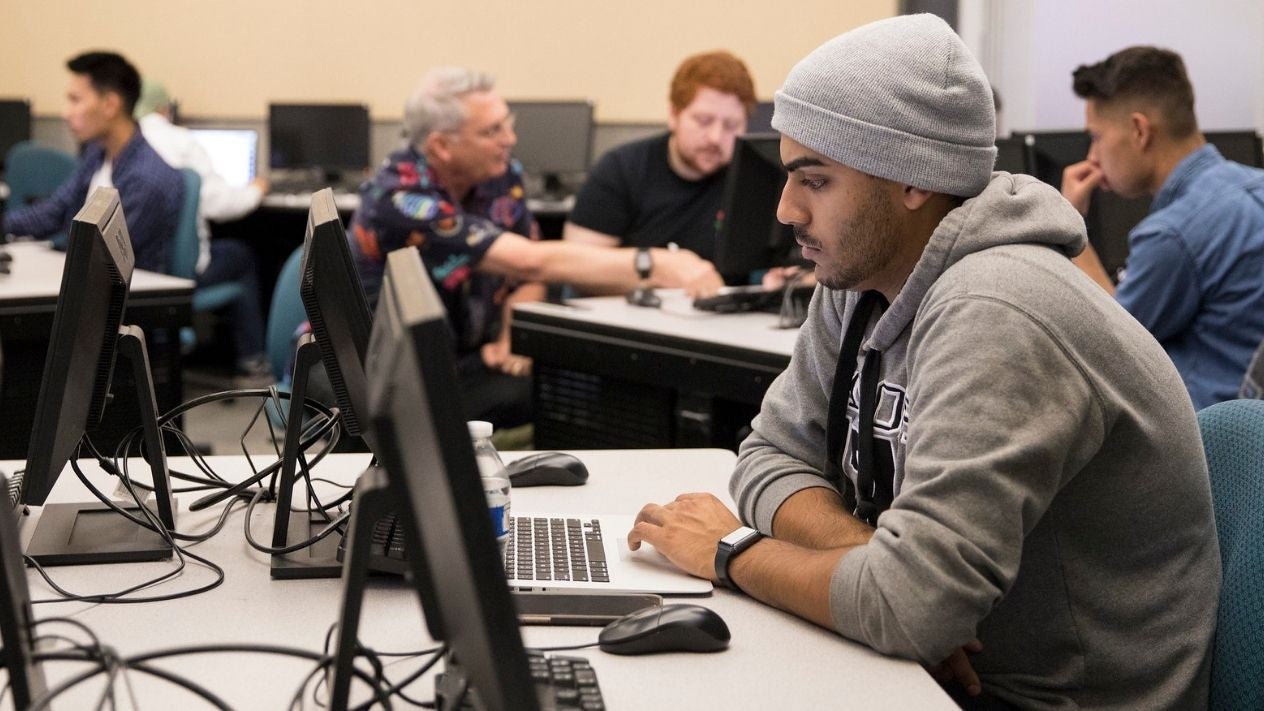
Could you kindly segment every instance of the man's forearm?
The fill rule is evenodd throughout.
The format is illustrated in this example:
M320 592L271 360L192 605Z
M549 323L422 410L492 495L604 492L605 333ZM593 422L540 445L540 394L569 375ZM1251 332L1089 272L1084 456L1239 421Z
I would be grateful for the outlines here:
M729 568L730 579L745 593L751 597L830 629L834 628L830 605L830 583L835 567L851 547L817 550L794 545L785 541L768 538L760 541L734 559Z
M779 540L810 549L833 549L865 544L873 534L873 529L860 521L845 510L840 496L831 488L817 487L802 490L792 495L781 504L773 519L773 535Z

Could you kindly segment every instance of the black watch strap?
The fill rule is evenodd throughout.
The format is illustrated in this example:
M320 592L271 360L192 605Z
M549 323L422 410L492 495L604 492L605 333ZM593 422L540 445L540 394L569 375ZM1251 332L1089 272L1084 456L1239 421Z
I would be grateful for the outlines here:
M721 539L717 546L715 561L715 569L717 577L722 586L735 590L740 591L739 587L734 584L729 575L729 567L736 556L749 548L764 537L763 533L743 525Z

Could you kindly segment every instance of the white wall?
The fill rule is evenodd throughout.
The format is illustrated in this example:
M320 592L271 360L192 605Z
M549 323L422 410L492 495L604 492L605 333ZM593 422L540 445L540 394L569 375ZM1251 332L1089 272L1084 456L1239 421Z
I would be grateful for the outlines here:
M1203 130L1216 130L1264 127L1264 4L1256 0L1043 0L961 0L960 32L980 60L1004 102L1001 131L1079 129L1083 124L1083 103L1071 92L1071 73L1078 65L1094 63L1127 46L1150 43L1182 53L1195 89L1197 114Z

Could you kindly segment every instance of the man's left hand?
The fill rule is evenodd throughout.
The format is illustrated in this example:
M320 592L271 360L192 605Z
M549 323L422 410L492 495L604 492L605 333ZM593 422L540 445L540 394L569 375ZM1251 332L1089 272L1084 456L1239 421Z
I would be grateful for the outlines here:
M637 514L636 523L628 535L628 545L633 550L637 550L643 541L649 543L679 568L695 576L718 582L715 572L714 564L718 541L741 526L739 519L714 495L706 493L687 493L679 496L667 505L648 504Z

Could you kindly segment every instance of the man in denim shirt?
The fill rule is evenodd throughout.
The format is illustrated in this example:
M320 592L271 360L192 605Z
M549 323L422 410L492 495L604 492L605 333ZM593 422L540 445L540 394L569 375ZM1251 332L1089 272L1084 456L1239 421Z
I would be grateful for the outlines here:
M117 187L126 217L137 268L164 273L170 270L170 246L176 229L184 191L182 174L167 165L144 139L132 115L140 92L140 78L136 69L117 53L89 52L68 60L67 67L71 73L64 116L74 137L85 144L75 172L49 198L25 208L12 209L5 217L2 232L14 235L47 238L67 229L93 188Z
M1093 143L1087 159L1065 169L1062 193L1083 214L1087 214L1093 188L1100 187L1132 198L1146 193L1155 197L1147 217L1130 232L1126 270L1116 290L1090 247L1076 262L1158 339L1179 371L1197 409L1235 397L1255 348L1264 340L1264 171L1228 161L1202 137L1195 120L1193 91L1180 55L1155 47L1130 47L1094 65L1080 66L1074 73L1074 92L1086 100L1086 124Z

